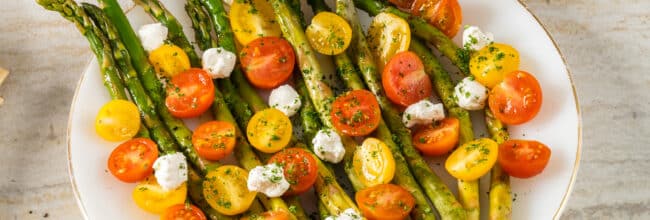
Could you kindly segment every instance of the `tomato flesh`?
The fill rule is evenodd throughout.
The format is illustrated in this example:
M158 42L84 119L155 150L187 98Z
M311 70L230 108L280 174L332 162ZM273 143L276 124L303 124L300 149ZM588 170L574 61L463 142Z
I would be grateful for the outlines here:
M196 68L192 68L173 77L167 87L167 96L165 104L172 115L182 118L186 118L199 116L211 106L214 98L214 85L208 73L201 69Z
M519 54L516 49L509 45L498 43L494 43L480 49L479 51L472 53L469 63L470 72L478 82L487 87L492 88L501 82L506 74L516 70L519 68L520 60Z
M344 134L351 136L363 136L368 134L375 130L378 126L381 118L381 114L378 102L373 94L366 90L354 90L337 97L335 101L332 104L331 114L333 124L335 128Z
M407 51L409 47L411 38L411 31L408 23L402 18L396 15L390 13L382 12L374 17L368 29L368 37L369 44L374 46L370 47L379 66L380 70L383 70L384 66L388 63L395 54L402 52Z
M393 179L395 171L395 162L392 153L386 144L375 138L367 138L354 152L352 164L353 169L363 184L367 187L388 183Z
M256 197L257 193L249 191L246 184L248 177L248 172L242 168L232 165L224 165L214 170L210 170L206 175L203 185L203 194L210 206L220 213L227 215L235 215L245 212L252 204Z
M317 162L309 152L299 148L288 148L277 153L269 159L268 164L277 163L283 168L285 177L291 185L289 190L283 196L297 195L302 193L308 191L315 182L317 177Z
M420 16L430 24L434 26L444 33L447 37L452 38L457 34L460 29L462 22L462 12L458 0L388 0L401 9L406 11L416 16Z
M169 191L162 188L158 183L153 175L151 175L143 181L137 184L132 194L133 199L137 206L146 211L156 214L161 214L170 207L175 205L185 203L187 192L187 185L183 184L179 187Z
M453 176L458 179L466 181L473 181L479 178L488 172L493 167L496 162L499 148L497 143L490 139L486 138L482 138L468 142L459 147L450 154L445 163L446 170Z
M240 56L242 67L248 79L255 87L265 89L272 89L284 83L291 76L295 63L295 54L291 45L285 40L279 37L261 37L252 41L241 51Z
M515 125L521 124L532 120L538 113L541 108L542 102L542 92L541 87L536 79L532 74L522 71L514 71L506 75L503 81L491 90L488 96L488 104L495 117L506 124Z
M509 140L499 145L499 156L498 158L499 164L505 172L514 177L521 178L529 178L540 174L545 168L551 156L551 150L545 145L537 141L519 140Z
M108 169L115 177L124 182L133 183L142 180L153 173L153 164L158 157L158 152L157 145L152 140L145 138L135 138L121 144L113 150L108 159Z
M290 141L292 133L292 125L290 119L282 112L274 108L269 108L256 113L249 121L246 131L248 139L251 145L262 152L269 153L274 153L284 148Z
M274 36L278 37L282 34L279 23L277 21L270 2L265 0L250 0L244 1L239 0L231 2L229 16L233 33L238 41L241 45L246 45L257 38L262 37Z
M197 152L200 156L210 160L219 160L227 156L233 151L236 141L235 133L236 131L235 126L231 123L223 121L212 121L201 124L195 131L192 136L192 143Z
M150 52L148 59L158 74L168 77L172 77L176 75L189 69L190 67L190 61L186 53L179 47L175 45L165 44Z
M262 213L258 215L254 215L247 217L242 218L239 220L287 220L291 219L291 217L289 213L285 211L281 210L277 210L279 211L267 211Z
M135 136L140 128L141 121L139 111L136 105L131 102L124 100L112 100L104 105L99 111L95 120L95 129L98 135L104 139L110 141L122 141L127 140Z
M432 92L431 82L428 75L424 71L424 67L422 61L415 53L408 51L395 54L385 67L382 76L382 83L388 98L395 103L405 107L431 96Z
M460 124L458 118L446 118L436 123L428 126L427 126L418 130L413 137L413 142L416 148L426 155L433 156L439 156L447 153L455 147L459 140L459 134Z
M342 17L330 12L320 12L312 18L311 24L306 28L305 33L311 46L321 54L334 55L344 52L348 47L352 38L352 31L350 26Z
M415 204L415 199L408 191L401 187L393 184L382 184L363 189L357 192L355 196L355 199L364 217L370 220L401 220L408 216Z
M185 204L180 204L169 207L161 216L160 220L205 220L207 219L204 213L197 207L193 205L188 206Z

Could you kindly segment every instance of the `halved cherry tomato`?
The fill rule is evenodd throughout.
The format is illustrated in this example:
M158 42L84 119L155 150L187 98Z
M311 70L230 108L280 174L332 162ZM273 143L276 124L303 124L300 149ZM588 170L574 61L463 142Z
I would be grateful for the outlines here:
M450 38L454 37L460 29L462 22L462 14L460 5L457 0L414 0L414 1L410 9L411 13L417 16L420 16L432 25L436 27L440 30L447 36ZM392 3L395 0L391 0Z
M403 18L390 13L382 12L374 17L368 29L368 37L369 45L373 45L370 48L374 55L381 71L384 67L396 53L407 51L409 47L411 38L411 33L409 25Z
M173 190L167 191L160 186L153 175L151 175L143 181L137 184L132 194L133 199L137 206L146 211L156 214L161 214L170 207L185 202L187 193L187 186L185 183Z
M330 12L320 12L312 18L311 23L307 28L305 32L311 46L321 54L334 55L344 52L349 46L352 36L352 31L350 25L342 17Z
M241 220L287 220L291 219L291 217L289 213L285 211L280 210L278 211L267 211L262 213L258 215L253 215L249 217L245 217L240 219Z
M289 190L283 195L287 196L300 194L309 190L316 180L318 172L317 167L318 166L317 162L309 152L299 148L288 148L277 153L270 158L268 162L269 164L273 163L277 163L283 168L285 177L291 185Z
M383 142L375 138L368 138L363 141L362 145L355 150L352 163L353 169L363 184L367 187L388 183L393 179L395 171L395 161L391 152L387 145Z
M450 117L420 129L416 133L413 137L413 142L416 148L426 155L433 156L437 156L445 154L455 147L459 140L459 128L460 130L459 119Z
M141 121L139 111L134 103L124 100L112 100L104 105L99 111L96 117L95 124L95 129L98 135L104 139L110 141L123 141L134 137L137 133L140 127Z
M499 43L494 43L487 46L472 54L469 63L470 72L478 82L489 88L492 88L502 81L505 74L509 73L518 69L520 62L519 52L514 48L508 45Z
M179 204L170 207L161 215L160 219L163 220L205 220L207 219L204 213L197 207L193 205L188 206L185 204Z
M401 220L408 216L415 204L415 199L408 191L401 187L393 184L383 184L363 189L357 192L355 196L355 199L364 217L368 218L370 220Z
M537 141L519 140L509 140L499 145L499 154L498 159L499 163L505 172L514 177L521 178L529 178L537 175L541 173L547 165L551 155L551 150L545 145Z
M394 55L393 57L384 68L382 76L382 83L388 97L391 101L402 106L408 106L423 99L428 98L432 93L432 89L431 82L428 75L425 73L423 64L419 57L414 52L406 51Z
M190 67L190 61L186 53L179 46L169 44L165 44L150 52L148 58L151 63L158 74L168 77L172 77L176 75L189 69Z
M167 87L167 96L165 104L172 115L182 118L195 117L200 115L210 107L214 98L214 85L208 73L201 69L196 68L192 68L173 77Z
M206 175L203 185L203 194L210 206L220 213L227 215L235 215L245 212L251 205L255 199L257 193L249 191L246 184L248 177L248 172L242 168L232 165L224 165L214 170L210 170Z
M108 169L115 177L124 182L133 183L144 179L153 173L153 164L158 157L158 151L156 143L149 139L145 138L136 138L121 144L113 150L108 159Z
M235 126L231 123L223 121L212 121L201 124L195 131L192 136L192 143L197 152L200 156L210 160L219 160L227 156L233 151L236 142L235 131L236 133Z
M240 56L242 67L245 72L248 79L253 85L259 88L268 89L274 88L282 84L291 76L295 63L295 55L292 46L285 40L279 37L261 37L252 41L241 51Z
M257 38L271 36L279 37L282 33L279 24L276 20L274 11L269 1L263 0L234 0L230 6L229 16L233 32L236 38L241 45L246 45Z
M465 181L472 181L478 179L489 171L494 165L497 159L498 151L498 144L492 140L487 138L482 138L468 142L457 148L446 160L445 165L446 170L454 177Z
M281 150L289 143L292 133L292 125L290 119L282 112L274 108L268 108L255 114L250 120L247 126L247 136L250 143L254 147L259 150L266 153L274 153Z
M522 71L515 71L505 75L504 80L491 90L488 96L488 102L490 109L494 114L496 118L506 124L517 125L530 121L535 117L541 108L543 96L541 88L537 80L532 74Z
M368 134L375 130L378 126L381 118L381 114L378 102L373 94L366 90L354 90L339 96L332 104L331 112L332 122L335 128L346 135L353 136L363 136Z

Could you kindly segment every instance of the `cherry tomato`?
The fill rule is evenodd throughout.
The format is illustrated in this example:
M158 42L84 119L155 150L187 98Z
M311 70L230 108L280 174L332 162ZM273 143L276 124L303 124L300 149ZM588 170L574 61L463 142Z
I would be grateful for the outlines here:
M344 19L333 13L329 12L320 12L312 18L311 23L306 29L305 33L312 47L320 53L328 55L335 55L344 52L348 47L352 38L352 31L350 26Z
M158 157L158 151L156 143L149 139L145 138L136 138L121 144L113 150L108 159L108 169L115 177L124 182L133 183L142 180L153 173L153 164Z
M292 133L292 125L290 119L282 112L274 108L269 108L255 114L250 120L247 126L247 136L250 143L254 147L259 150L266 153L274 153L284 148L290 141Z
M179 204L170 207L161 215L160 219L163 220L205 220L207 219L204 213L197 207L193 205L187 206L184 204Z
M241 51L240 56L242 67L245 72L248 79L255 87L266 89L274 88L284 83L291 76L295 63L295 55L292 46L284 39L277 37L261 37L252 41Z
M455 36L460 29L462 22L462 13L460 5L457 0L414 0L409 11L413 14L421 17L444 33L447 37L452 38ZM390 0L392 1L399 2L399 0ZM404 2L399 4L405 4Z
M459 147L450 154L445 163L446 170L454 177L465 181L472 181L478 179L489 171L494 165L497 159L498 151L498 144L492 140L487 138L482 138L468 142Z
M95 129L98 135L104 139L110 141L122 141L130 139L136 135L140 127L141 121L139 111L135 104L125 100L112 100L104 105L99 111L96 117L95 124Z
M137 206L146 211L156 214L161 214L170 207L186 202L187 188L186 184L183 184L179 187L173 190L168 191L163 189L158 183L153 175L151 175L142 182L138 183L133 191L132 196Z
M383 184L363 189L357 192L355 196L355 199L364 217L368 218L370 220L401 220L408 216L415 204L415 198L406 190L399 186L391 184Z
M433 156L439 156L447 153L455 147L459 140L459 133L460 125L458 119L449 117L418 130L413 137L413 142L416 148L426 155Z
M201 124L195 131L192 136L192 143L197 152L200 156L210 160L219 160L227 156L233 151L236 142L235 131L236 133L235 126L231 123L223 121L212 121Z
M390 13L382 12L374 17L368 29L368 37L369 45L374 45L370 47L381 70L390 60L395 54L402 52L407 51L409 47L411 38L411 33L409 25L405 20L400 17Z
M262 213L258 215L253 215L249 217L245 217L240 219L241 220L287 220L291 219L291 218L290 214L285 211L280 210L278 211L267 211Z
M499 164L505 172L514 177L521 178L529 178L537 175L541 173L547 165L551 155L551 150L545 145L537 141L517 140L509 140L499 145L499 154L498 158Z
M520 63L520 59L518 51L509 45L497 43L493 43L472 54L469 63L470 72L478 82L489 88L492 88L502 81L505 74L509 73L518 69Z
M354 152L352 164L353 169L363 184L368 187L388 183L393 179L395 171L395 161L391 152L387 145L383 142L375 138L367 138Z
M424 71L424 67L422 62L418 56L414 53L409 51L405 51L394 55L393 57L384 68L382 76L382 83L388 98L395 103L405 107L431 96L432 92L431 82L428 75Z
M249 191L246 184L248 176L248 172L242 168L232 165L224 165L214 170L210 170L206 175L203 185L203 194L210 206L220 213L227 215L235 215L245 212L251 205L255 199L257 193Z
M270 158L268 162L269 164L273 163L277 163L283 168L285 177L291 185L289 190L283 195L287 196L300 194L309 190L316 180L318 172L317 167L318 166L317 162L311 154L311 153L299 148L288 148L277 153Z
M535 77L529 73L522 71L515 71L505 75L504 80L490 91L488 98L488 104L495 117L506 124L517 125L530 121L535 117L541 108L543 96L541 88Z
M173 77L167 87L167 96L165 104L172 115L182 118L186 118L199 116L211 106L214 98L214 85L208 73L201 69L196 68L192 68Z
M275 14L269 1L263 0L252 0L246 1L239 0L231 2L229 16L233 33L238 41L242 45L247 45L252 41L260 37L267 37L271 36L278 37L282 34L279 23L276 21Z
M154 67L154 68L158 74L168 77L172 77L176 75L189 69L190 67L190 61L186 53L179 46L169 44L165 44L150 52L148 57L149 61Z
M375 130L378 126L381 118L381 114L378 102L373 94L366 90L354 90L339 96L332 104L331 114L333 126L344 134L351 136L363 136L368 134Z

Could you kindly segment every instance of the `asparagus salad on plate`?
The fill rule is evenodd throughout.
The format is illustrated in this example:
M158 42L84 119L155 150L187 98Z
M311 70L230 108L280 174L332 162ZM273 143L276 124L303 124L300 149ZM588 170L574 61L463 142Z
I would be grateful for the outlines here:
M97 60L101 80L109 96L94 115L94 133L113 147L99 162L112 177L104 181L122 182L131 188L131 196L120 200L163 219L479 219L512 219L514 197L511 179L532 179L522 184L533 184L551 160L551 148L535 138L511 139L506 127L530 123L543 109L543 88L534 72L522 68L521 62L535 62L534 58L521 56L517 49L482 27L463 24L463 12L458 0L337 0L326 3L322 0L233 0L183 0L185 15L174 14L158 0L133 0L154 21L134 26L116 0L99 0L97 5L66 0L37 0L45 9L58 12L75 25L88 42ZM195 38L187 38L181 20L174 16L187 16ZM480 189L480 177L488 178L489 190ZM485 127L488 135L474 134L477 126ZM488 201L480 201L480 193L488 194ZM463 43L458 45L452 40L457 34ZM438 160L442 169L434 169L432 162ZM472 123L478 115L485 123ZM445 68L443 62L450 62L455 68ZM452 185L443 178L456 179ZM327 69L329 60L335 68Z

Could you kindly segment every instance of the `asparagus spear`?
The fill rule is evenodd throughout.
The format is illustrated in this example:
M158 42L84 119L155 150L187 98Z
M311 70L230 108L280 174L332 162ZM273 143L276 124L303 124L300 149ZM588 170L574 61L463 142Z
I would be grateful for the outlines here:
M199 57L194 49L194 46L190 43L182 30L182 26L172 14L157 0L135 0L134 2L144 8L145 11L156 20L160 22L169 29L168 35L168 39L174 44L182 48L189 58L191 66L197 67L201 66L200 58Z
M451 116L460 120L460 136L459 145L468 142L474 139L471 120L468 112L457 105L456 101L453 97L453 84L449 75L442 67L435 57L426 46L416 39L411 39L410 50L417 54L422 60L425 68L425 72L429 75L439 96L441 97L443 104L446 108ZM480 212L479 201L479 187L478 180L474 181L465 181L459 180L458 185L460 200L467 212L467 219L479 219Z
M488 215L490 220L505 220L511 218L512 208L512 200L509 176L504 172L497 162L491 171L491 179L489 197L489 208ZM499 144L505 142L509 137L506 129L500 121L496 119L490 109L486 107L485 112L485 119L488 130L494 140Z
M185 6L185 10L190 18L192 23L192 27L195 32L195 38L197 43L202 50L209 48L214 48L218 46L216 40L213 39L211 34L212 32L212 28L207 12L201 7L201 3L197 0L188 0Z

